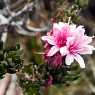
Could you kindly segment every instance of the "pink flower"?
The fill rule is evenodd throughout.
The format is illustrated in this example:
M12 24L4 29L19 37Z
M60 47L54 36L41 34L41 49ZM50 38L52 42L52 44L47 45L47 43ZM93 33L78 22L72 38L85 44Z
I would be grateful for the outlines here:
M53 56L55 54L60 51L61 54L63 53L59 50L62 50L60 49L64 47L65 48L64 46L66 46L67 38L70 37L77 35L80 31L82 35L83 33L84 35L84 31L86 31L81 27L83 26L80 26L76 28L76 25L70 25L67 23L60 22L57 24L58 23L54 23L52 31L53 31L52 34L48 34L47 36L43 36L42 39L42 40L46 41L51 45L53 46L51 48L47 55L49 56Z
M78 35L80 36L77 36L73 38L68 38L66 44L66 49L62 48L61 47L61 51L60 49L62 55L65 56L66 54L65 62L67 65L71 65L71 64L74 60L75 59L79 64L81 68L85 68L85 64L83 58L79 55L82 54L92 54L92 50L94 50L94 47L88 44L91 43L92 39L92 37L84 36L86 35L82 36Z
M64 57L59 54L61 53L56 53L55 55L51 56L47 56L47 54L49 51L51 47L47 42L44 47L45 48L44 53L44 57L43 55L44 59L49 66L56 67L60 67L64 62L64 60L62 60L63 58Z
M70 65L74 60L74 59L79 63L82 68L86 67L85 66L83 58L78 54L92 54L92 50L95 48L93 46L89 45L92 41L92 37L86 36L85 33L85 29L81 25L77 27L76 25L72 24L69 25L68 23L58 22L60 23L54 23L53 26L52 30L49 30L51 31L47 33L47 36L43 36L42 39L43 40L47 42L50 46L49 50L48 51L47 56L51 57L52 56L56 55L58 53L62 56L66 56L66 57L65 61L67 65Z

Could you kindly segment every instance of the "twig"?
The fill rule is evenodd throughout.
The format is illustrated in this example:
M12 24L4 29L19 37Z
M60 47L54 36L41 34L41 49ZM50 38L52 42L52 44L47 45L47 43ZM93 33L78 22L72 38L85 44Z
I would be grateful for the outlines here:
M24 8L16 13L12 12L11 15L12 16L8 18L9 21L13 21L11 20L16 17L21 15L22 13L27 12L30 8L32 11L34 3L31 3L26 5L25 4Z

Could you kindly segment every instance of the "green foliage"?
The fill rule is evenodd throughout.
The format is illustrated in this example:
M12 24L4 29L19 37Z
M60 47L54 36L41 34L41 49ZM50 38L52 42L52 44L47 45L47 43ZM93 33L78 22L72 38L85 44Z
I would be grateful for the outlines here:
M56 20L59 21L68 22L69 20L69 23L73 23L71 22L76 23L77 23L77 25L80 20L79 16L81 11L82 10L86 9L88 5L89 0L72 0L72 3L68 3L67 1L69 0L61 0L57 2L59 2L59 4L58 9L54 16L55 16Z
M22 62L23 60L21 58L21 54L20 47L18 44L16 47L12 48L3 49L2 47L0 50L0 78L2 78L2 75L5 73L14 73L20 70L22 66Z
M39 91L40 87L40 83L38 82L33 83L32 81L26 80L27 81L23 80L20 80L20 84L24 91L25 95L40 95Z
M82 8L86 8L88 4L88 1L90 0L75 0L75 2L78 6Z
M69 67L64 66L59 68L54 68L50 66L49 66L46 64L34 65L32 64L24 67L23 71L25 71L22 73L27 73L29 76L29 78L25 78L25 76L24 76L20 78L19 79L20 86L24 89L24 93L27 93L24 95L42 95L39 93L41 89L40 88L44 86L45 87L47 87L48 81L47 81L49 78L49 76L52 76L53 79L52 84L53 85L57 87L57 88L62 87L71 86L73 83L76 84L80 81L81 77L80 79L81 75L81 70L78 64L74 63Z

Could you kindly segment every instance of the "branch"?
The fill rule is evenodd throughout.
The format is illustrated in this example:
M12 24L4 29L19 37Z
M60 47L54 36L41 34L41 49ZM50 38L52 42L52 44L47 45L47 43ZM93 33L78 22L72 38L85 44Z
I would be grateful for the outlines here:
M13 19L14 18L21 15L23 13L33 9L33 7L34 3L30 3L30 4L25 5L23 9L22 7L22 10L18 11L17 13L13 12L11 12L11 17L8 18L9 21L12 21Z

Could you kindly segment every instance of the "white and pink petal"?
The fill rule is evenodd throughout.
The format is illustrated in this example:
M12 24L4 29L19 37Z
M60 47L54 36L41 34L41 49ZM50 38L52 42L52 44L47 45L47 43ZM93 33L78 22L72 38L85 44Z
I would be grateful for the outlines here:
M74 60L74 59L73 55L69 54L66 56L66 57L65 61L66 65L71 65L71 64Z
M78 54L76 54L75 53L74 58L79 64L81 68L85 68L85 66L84 59Z
M88 45L86 45L77 51L81 54L92 54L93 52L93 50L95 50L94 46Z
M52 46L47 55L48 56L52 56L56 54L59 50L59 48L55 46Z
M92 42L92 38L94 37L90 37L85 35L84 38L84 42L83 40L84 44L90 44Z
M75 40L75 37L68 37L67 39L66 46L69 47L74 44Z
M45 41L47 41L49 44L54 45L55 45L54 38L53 36L42 36L42 40Z
M60 54L63 56L67 55L69 52L67 47L65 46L63 47L61 47L60 50Z
M81 34L82 35L84 35L85 31L85 30L84 26L81 25L77 27L75 31Z

